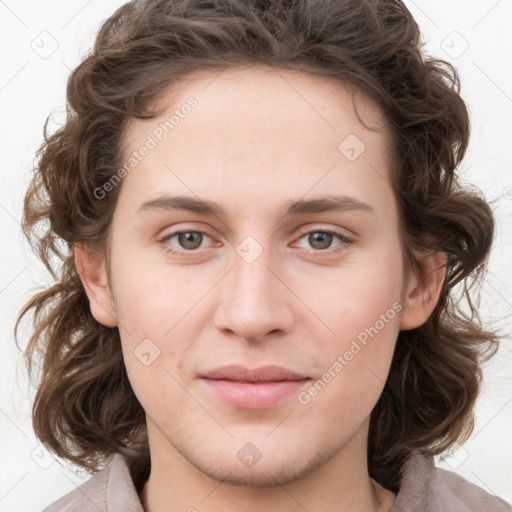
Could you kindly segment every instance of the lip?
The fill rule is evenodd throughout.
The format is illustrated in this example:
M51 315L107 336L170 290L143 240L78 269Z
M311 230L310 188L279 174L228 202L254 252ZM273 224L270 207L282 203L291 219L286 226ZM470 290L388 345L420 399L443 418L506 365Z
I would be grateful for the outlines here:
M206 372L200 377L217 380L221 379L225 380L251 382L270 381L299 380L307 379L308 377L302 374L293 371L283 367L271 365L261 367L254 369L249 369L239 365L234 364L225 366Z
M200 376L201 380L214 395L233 406L246 409L263 409L277 405L289 396L300 391L311 379L304 375L279 366L266 366L254 369L249 369L239 365L229 365L209 371Z

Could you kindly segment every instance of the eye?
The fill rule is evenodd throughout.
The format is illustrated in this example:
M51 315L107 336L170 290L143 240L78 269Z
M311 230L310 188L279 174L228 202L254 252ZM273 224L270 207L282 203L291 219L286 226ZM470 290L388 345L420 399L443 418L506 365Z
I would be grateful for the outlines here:
M316 229L305 233L300 236L299 241L305 239L307 243L311 245L313 250L324 252L338 252L345 249L352 241L352 240L336 230L324 230ZM337 237L342 242L332 247L331 245Z
M202 243L206 238L211 238L205 233L200 231L187 230L183 231L178 231L165 236L163 239L159 240L159 243L163 245L165 250L174 253L192 252L200 248ZM177 250L174 245L170 245L170 242L175 238L178 245Z
M206 239L212 239L209 235L202 231L190 230L183 230L170 233L158 241L166 251L173 254L182 255L186 253L195 253L199 249L204 248L203 243ZM304 233L299 237L299 241L305 239L306 243L311 244L311 250L328 253L337 253L345 249L353 241L342 233L335 230L315 229ZM336 245L332 246L333 242L337 237L341 242ZM302 244L299 247L306 248Z

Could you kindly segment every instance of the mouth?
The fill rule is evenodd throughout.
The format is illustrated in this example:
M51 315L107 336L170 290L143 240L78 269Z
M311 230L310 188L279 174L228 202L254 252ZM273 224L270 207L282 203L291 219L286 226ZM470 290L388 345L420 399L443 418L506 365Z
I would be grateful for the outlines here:
M263 409L272 407L277 405L293 394L297 394L312 379L304 375L282 367L274 366L266 366L251 370L238 365L230 365L213 370L201 375L201 380L215 397L235 407L245 409Z

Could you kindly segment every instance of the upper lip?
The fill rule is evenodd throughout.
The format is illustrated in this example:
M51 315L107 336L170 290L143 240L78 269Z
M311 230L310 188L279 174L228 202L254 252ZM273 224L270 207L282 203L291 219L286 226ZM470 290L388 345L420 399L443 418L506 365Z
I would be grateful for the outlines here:
M201 375L204 378L219 380L227 380L247 382L268 381L301 380L309 379L308 377L302 374L293 371L283 367L269 365L253 369L249 369L240 365L228 365L211 370Z

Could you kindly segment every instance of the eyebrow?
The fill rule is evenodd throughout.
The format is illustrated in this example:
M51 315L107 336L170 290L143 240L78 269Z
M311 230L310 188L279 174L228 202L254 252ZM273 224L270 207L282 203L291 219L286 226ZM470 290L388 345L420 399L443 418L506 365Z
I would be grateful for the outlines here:
M284 216L294 216L333 211L356 211L369 213L375 215L373 207L368 203L354 197L341 195L331 195L307 200L303 199L295 200L291 200L285 203L283 210L285 211ZM190 196L179 196L161 195L146 201L140 205L137 214L153 210L181 210L200 214L208 216L224 217L226 212L222 206L214 201L201 199Z

